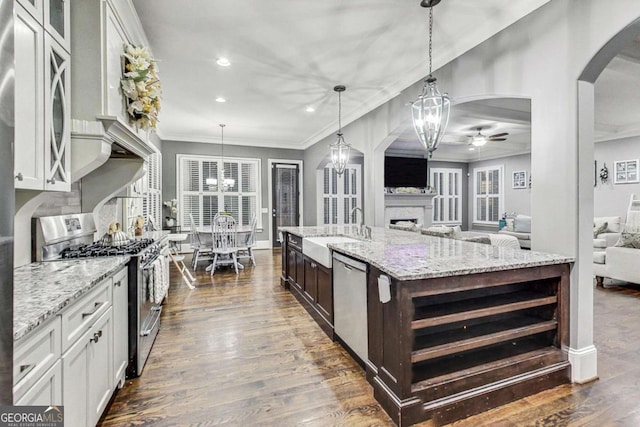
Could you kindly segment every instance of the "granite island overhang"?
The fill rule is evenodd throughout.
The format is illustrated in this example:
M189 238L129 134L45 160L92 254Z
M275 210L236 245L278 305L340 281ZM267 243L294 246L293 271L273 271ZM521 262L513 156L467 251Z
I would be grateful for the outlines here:
M282 284L291 291L329 336L343 343L333 330L333 308L334 288L345 284L332 282L330 269L321 272L316 263L303 254L303 238L338 235L352 237L358 241L326 244L334 252L367 264L366 295L368 354L362 362L377 399L392 419L399 425L408 425L429 419L438 424L451 422L570 381L570 367L565 350L569 343L569 274L574 259L570 257L428 236L402 231L374 227L370 241L358 236L354 226L321 226L317 227L283 227Z

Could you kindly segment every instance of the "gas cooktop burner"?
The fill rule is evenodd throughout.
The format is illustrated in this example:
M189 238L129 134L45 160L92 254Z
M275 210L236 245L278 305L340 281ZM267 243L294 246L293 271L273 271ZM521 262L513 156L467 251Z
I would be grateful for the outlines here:
M155 242L153 239L144 238L146 239L135 240L123 245L117 246L106 246L96 242L90 244L67 248L60 253L60 257L64 259L108 256L123 255L133 255L137 254Z

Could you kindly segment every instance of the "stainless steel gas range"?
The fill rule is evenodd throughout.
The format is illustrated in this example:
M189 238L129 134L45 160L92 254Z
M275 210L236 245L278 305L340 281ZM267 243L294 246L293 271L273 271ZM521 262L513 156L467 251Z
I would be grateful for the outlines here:
M35 218L34 223L34 258L38 261L47 261L120 255L129 255L131 258L128 264L128 296L129 364L127 370L127 378L137 377L141 374L159 330L162 304L150 301L149 282L148 278L154 275L153 269L158 267L156 260L160 258L167 244L166 236L159 233L151 233L147 236L133 239L126 243L115 246L106 245L93 241L96 230L93 214L75 214ZM156 301L163 299L156 296Z

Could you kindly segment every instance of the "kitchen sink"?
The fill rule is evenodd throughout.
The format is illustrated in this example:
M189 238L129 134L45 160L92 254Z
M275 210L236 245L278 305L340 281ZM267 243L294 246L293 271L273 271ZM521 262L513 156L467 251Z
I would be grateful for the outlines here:
M302 244L303 250L303 254L328 268L332 268L331 250L326 246L329 244L333 244L357 242L360 240L345 236L323 236L321 237L314 237L304 238Z

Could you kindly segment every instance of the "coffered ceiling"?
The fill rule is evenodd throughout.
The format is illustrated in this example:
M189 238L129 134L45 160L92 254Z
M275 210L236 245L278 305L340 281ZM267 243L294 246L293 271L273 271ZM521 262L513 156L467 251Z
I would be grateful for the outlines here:
M419 0L184 0L133 0L158 64L163 85L163 101L158 134L165 140L219 142L219 123L225 123L225 143L303 149L337 130L337 96L332 89L337 83L348 86L342 97L343 125L394 97L402 90L423 78L427 71L427 9L419 7ZM434 69L460 55L550 0L443 0L434 10ZM462 125L457 136L467 133L467 127L479 121L470 119ZM231 65L223 68L215 63L219 57L229 58ZM226 103L215 103L216 97L226 97ZM488 131L495 133L501 128L496 126ZM313 106L315 113L304 111Z

